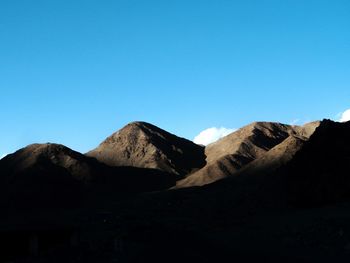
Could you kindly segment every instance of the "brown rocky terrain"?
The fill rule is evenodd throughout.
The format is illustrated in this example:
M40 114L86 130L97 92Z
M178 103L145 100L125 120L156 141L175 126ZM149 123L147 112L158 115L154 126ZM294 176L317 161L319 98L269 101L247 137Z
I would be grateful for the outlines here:
M270 173L276 170L287 163L292 160L295 155L304 145L307 140L305 137L301 137L297 135L291 135L285 139L285 140L268 151L262 156L249 163L245 166L235 172L234 176L238 176L243 175L247 176L257 174L263 174Z
M112 166L128 166L157 169L171 173L179 176L183 176L204 166L205 162L204 147L197 145L190 141L176 136L161 129L151 124L144 122L134 122L127 125L123 128L110 136L95 149L87 153L87 156L93 157L106 164Z
M235 173L240 169L249 163L262 157L273 148L283 142L291 136L294 138L300 138L300 140L307 140L319 124L319 122L314 122L301 126L292 126L278 123L266 122L256 122L246 126L214 143L207 146L205 150L207 163L205 167L188 176L184 179L177 182L177 187L201 186L213 182L231 175ZM280 158L279 153L276 149L260 162L268 163L268 160L275 160ZM290 144L289 148L293 147ZM254 161L252 165L256 163Z

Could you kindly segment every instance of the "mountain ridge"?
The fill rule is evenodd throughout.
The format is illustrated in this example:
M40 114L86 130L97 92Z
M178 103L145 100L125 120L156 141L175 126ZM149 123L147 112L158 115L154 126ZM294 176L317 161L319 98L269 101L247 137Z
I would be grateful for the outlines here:
M205 165L204 147L198 145L188 140L177 136L146 122L132 122L125 126L121 129L111 135L101 143L98 147L93 150L89 151L86 155L94 158L111 166L129 166L159 169L179 176L183 176L188 173Z
M83 201L89 196L91 200L96 199L100 199L100 196L108 196L118 199L120 196L158 190L166 189L175 184L175 179L173 175L158 170L133 167L110 167L92 157L86 156L63 145L51 143L43 144L31 144L11 154L0 160L0 196L2 196L0 203L3 207L18 207L22 208L27 207L49 209L60 207L78 206L84 203Z
M213 177L213 182L199 186L172 188L178 177L173 173L165 173L159 169L109 166L58 144L32 145L0 160L0 205L5 201L15 205L12 210L1 209L5 216L1 218L0 231L6 234L0 237L1 244L12 256L4 261L21 262L23 258L18 256L18 251L23 250L25 262L64 262L71 260L75 262L114 262L119 255L129 262L163 262L169 258L173 262L185 261L222 262L232 261L243 262L251 261L282 262L349 262L350 220L349 216L350 200L350 182L348 174L350 155L350 123L339 123L325 120L298 126L287 126L283 124L254 123L243 136L231 135L207 151L213 160L206 165L214 168L208 175ZM40 253L34 256L28 255L28 241L33 233L38 233ZM79 233L78 245L71 247L72 234L62 244L62 235L56 235L58 224L62 230ZM90 175L79 177L79 168L93 164ZM127 253L117 250L120 239ZM215 158L216 152L220 153L218 162ZM140 135L136 134L136 145ZM237 152L226 154L232 149ZM87 205L82 205L79 198ZM224 176L219 178L221 172Z
M195 186L199 186L211 183L231 175L237 172L243 167L253 161L262 157L273 148L278 145L291 136L299 136L306 140L321 123L316 121L300 126L295 126L272 122L253 122L211 144L206 147L205 151L207 158L207 162L206 166L183 179L177 182L177 188Z

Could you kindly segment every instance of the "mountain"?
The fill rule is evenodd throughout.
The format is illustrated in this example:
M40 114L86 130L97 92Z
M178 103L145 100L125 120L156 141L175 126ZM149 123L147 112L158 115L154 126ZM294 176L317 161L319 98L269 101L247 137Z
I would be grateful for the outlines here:
M22 208L15 207L11 214L5 211L0 219L0 244L13 254L4 260L4 254L0 255L0 261L25 262L125 262L177 262L185 260L208 262L252 262L256 261L271 262L350 262L350 248L350 179L348 175L350 155L350 123L340 123L325 120L300 126L292 126L275 123L254 123L242 128L239 133L229 135L206 149L208 165L218 164L218 160L232 170L218 181L215 172L223 173L224 169L218 165L211 174L216 180L200 187L186 187L179 189L168 189L177 177L158 169L127 167L111 167L59 145L50 144L30 146L4 158L0 163L0 203L10 193L10 202L22 200ZM89 204L81 209L80 203L71 210L64 210L61 214L54 201L60 199L60 205L65 208L80 196ZM40 253L29 255L27 250L34 232L37 236ZM55 208L47 213L31 209L39 202ZM129 194L124 199L116 194L124 190ZM91 206L91 200L99 200L98 206ZM74 231L72 235L63 236L64 232ZM29 212L23 213L23 207L28 207Z
M296 153L303 147L307 140L307 138L296 135L291 135L283 141L268 151L263 155L259 158L256 159L240 169L240 170L236 171L235 176L239 176L244 175L246 176L258 174L263 174L270 173L281 167L286 164L291 160L292 160Z
M346 201L350 200L350 179L349 175L350 163L350 122L340 123L328 120L324 120L310 139L291 161L280 173L287 177L288 202L297 206L316 206Z
M177 182L177 187L199 186L208 184L236 173L240 169L249 163L264 156L269 151L277 145L278 145L291 136L296 136L305 141L314 131L320 122L314 122L301 126L294 126L270 122L254 122L228 135L216 142L207 146L205 150L207 165L203 168L190 175L184 179ZM273 160L280 157L276 155L269 158ZM265 159L260 162L267 162Z
M134 122L127 125L123 128L110 136L95 149L87 153L87 156L93 157L106 164L112 166L128 166L157 169L174 174L179 176L183 176L204 166L205 160L204 147L198 145L188 140L176 136L151 124L144 122Z
M244 175L248 176L249 175L270 173L278 169L293 159L297 152L303 148L305 144L310 138L310 136L314 133L316 129L320 124L320 122L312 122L306 124L302 126L292 126L294 132L293 132L284 140L279 144L278 144L265 153L260 157L249 163L241 169L236 172L234 176Z
M62 145L49 144L32 144L12 154L8 155L0 161L1 204L6 206L15 207L48 207L67 206L74 205L81 200L83 188L84 185L92 180L97 170L103 170L96 160L89 158Z
M219 200L216 205L221 206L218 202L226 202L221 209L225 209L228 203L235 213L246 214L264 213L268 210L276 211L282 209L286 211L302 208L322 207L342 203L350 202L350 179L348 175L350 155L350 122L340 123L327 120L317 123L307 124L305 128L319 124L310 137L302 136L293 134L267 152L261 157L251 162L230 176L199 188L199 196L195 201L197 206L204 200L208 200L214 197ZM189 193L198 188L188 188Z
M222 262L247 262L259 260L266 262L329 262L333 260L340 262L348 262L350 258L349 253L350 224L349 219L350 195L350 178L348 173L350 156L350 123L339 123L325 120L320 123L313 123L297 129L301 134L292 134L258 158L248 164L231 176L200 187L191 187L152 194L133 203L132 211L139 211L139 220L145 218L148 211L158 211L146 222L153 225L151 237L145 230L143 243L138 245L141 252L146 239L150 247L158 246L169 247L175 242L162 236L157 230L157 226L171 223L166 232L169 237L171 232L179 240L188 240L189 236L186 231L191 230L191 236L201 236L191 246L191 251L172 249L161 255L178 252L179 258L199 254L208 258L214 253ZM155 257L143 252L137 254L141 259ZM316 130L309 128L317 126Z
M129 238L133 240L133 255L139 259L132 262L139 262L146 258L154 262L159 262L170 254L178 261L184 258L198 258L198 255L208 262L216 261L225 262L247 262L261 260L265 262L329 262L333 260L337 262L348 262L350 257L349 252L350 225L349 221L350 193L350 179L348 175L350 152L350 123L337 123L325 120L320 123L312 123L302 127L295 127L298 132L292 133L285 139L258 158L243 167L233 175L200 187L190 187L148 194L133 201L131 207L125 205L124 213L133 215L133 223L129 222ZM175 245L180 241L186 242L196 236L185 249L180 249ZM155 256L152 247L163 248ZM158 226L165 226L161 230Z
M45 143L47 144L32 144L11 154L0 160L0 182L2 205L16 207L65 207L75 205L87 198L87 195L94 195L89 198L95 200L108 197L117 198L122 194L135 193L165 189L174 185L175 181L172 175L155 169L145 169L130 167L111 167L99 162L94 158L88 157L67 147L57 144Z
M33 144L19 150L12 154L10 154L1 160L1 167L7 171L7 173L12 174L12 176L20 174L31 169L35 169L37 172L44 171L50 172L54 169L59 169L64 170L71 175L70 177L75 180L86 182L90 181L97 172L99 170L104 168L102 164L98 163L95 159L87 157L78 152L74 151L64 145L49 143L44 144Z

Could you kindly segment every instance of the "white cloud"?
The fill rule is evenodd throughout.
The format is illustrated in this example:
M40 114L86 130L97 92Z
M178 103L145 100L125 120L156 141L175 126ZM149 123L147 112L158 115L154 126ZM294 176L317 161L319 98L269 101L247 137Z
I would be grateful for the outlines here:
M7 154L3 154L0 156L0 160L6 156L7 156Z
M339 120L339 122L343 122L350 121L350 109L345 110L343 113L342 112Z
M209 128L201 132L196 136L195 137L193 141L197 144L207 145L214 142L227 135L235 131L237 129L230 129L223 127L218 128L216 127L211 127L213 128Z
M295 119L291 121L290 124L291 125L296 125L300 123L302 121L299 119Z

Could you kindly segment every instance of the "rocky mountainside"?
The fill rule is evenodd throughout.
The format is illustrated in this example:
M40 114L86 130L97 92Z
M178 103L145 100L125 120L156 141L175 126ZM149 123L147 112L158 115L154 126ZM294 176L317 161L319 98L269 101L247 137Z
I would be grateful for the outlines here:
M15 207L40 207L44 209L52 207L61 207L74 206L91 194L95 195L90 199L99 199L107 195L116 197L121 194L135 193L149 191L159 190L169 188L175 184L175 180L172 175L158 170L150 169L144 169L132 167L111 167L99 162L94 158L85 156L62 145L49 143L45 144L32 144L11 154L0 160L0 192L1 198L0 205Z
M204 166L205 160L204 147L197 145L190 141L176 136L151 124L144 122L134 122L127 125L123 128L110 136L95 149L87 153L87 156L93 157L106 164L112 166L128 166L157 169L177 175L181 177Z
M42 207L51 207L76 205L81 199L84 184L91 181L98 170L103 171L103 166L99 165L96 160L89 158L62 145L54 144L34 144L28 146L13 153L0 160L1 204L3 206L27 208Z
M292 207L303 208L320 207L337 203L350 201L350 182L347 172L349 168L350 150L350 122L344 123L339 123L328 120L323 120L309 139L292 135L269 151L262 157L253 161L241 169L232 176L205 186L202 192L204 200L212 195L222 199L230 199L236 203L236 209L257 213L261 209L275 209L279 208L288 209Z
M225 177L245 173L254 174L275 169L292 159L294 155L304 144L320 122L311 123L301 127L275 123L259 122L253 123L229 135L205 148L171 134L150 124L136 122L128 125L108 138L95 150L85 155L58 144L32 144L0 160L1 188L2 199L9 203L23 204L44 203L44 207L51 206L73 204L75 200L84 199L87 192L94 192L96 200L108 195L112 199L121 193L138 193L166 189L174 186L177 180L182 178L189 172L189 177L177 182L177 188L202 185L214 182ZM109 167L106 163L114 165Z
M45 144L33 144L19 150L14 153L7 156L1 160L1 168L6 170L8 174L14 176L26 171L29 169L35 169L39 171L43 171L46 169L63 169L71 175L71 178L80 181L90 181L99 170L103 170L104 166L92 158L89 158L60 144L47 143Z
M266 122L254 122L228 135L216 142L207 146L205 150L207 164L205 167L190 175L186 178L177 182L177 187L181 187L198 186L208 184L231 175L235 173L244 166L253 161L262 157L273 148L278 145L291 136L295 136L300 138L300 140L307 140L319 124L319 122L314 122L301 126L292 126L278 123ZM273 150L274 156L264 158L268 158L272 160L280 158L277 152Z
M132 254L140 261L147 258L160 262L169 254L174 254L176 259L201 257L201 261L240 262L248 262L262 260L266 262L329 262L333 260L340 262L348 262L350 258L348 245L350 236L349 212L350 202L350 181L347 174L350 151L350 123L336 123L326 120L321 122L313 134L308 138L309 134L292 134L279 144L273 147L262 156L249 163L233 175L201 187L191 187L149 194L133 202L132 207L124 206L133 211L139 211L132 228L138 230L137 225L147 225L150 231L137 232L133 249L140 252ZM180 240L190 240L190 237L197 237L189 244L190 250L176 248L176 243ZM155 255L144 249L146 240L147 248L162 246L161 252ZM159 226L168 226L160 231ZM305 125L308 130L310 125Z

